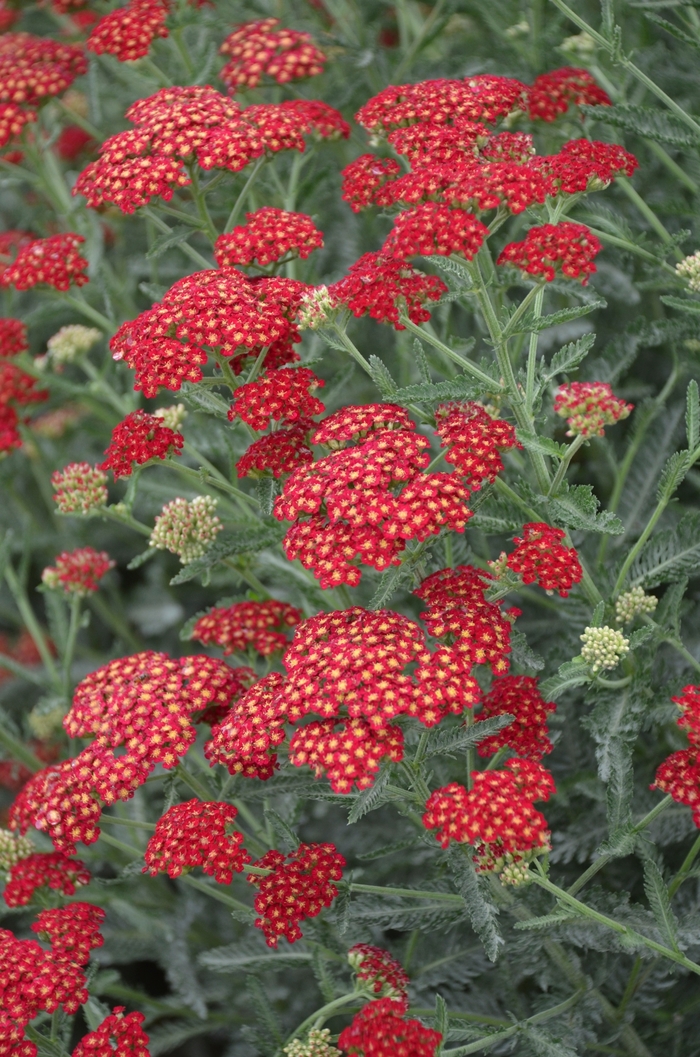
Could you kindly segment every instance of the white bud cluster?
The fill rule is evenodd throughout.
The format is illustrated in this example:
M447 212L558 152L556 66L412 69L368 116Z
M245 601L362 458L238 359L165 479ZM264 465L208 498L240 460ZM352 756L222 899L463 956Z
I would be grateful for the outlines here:
M513 39L523 36L527 36L530 32L530 24L525 20L523 20L505 29L505 35L510 38Z
M180 557L181 562L185 564L202 557L223 527L221 520L214 513L218 500L209 496L199 496L191 501L179 497L164 506L160 515L156 517L154 528L149 541L150 546L159 549L166 549Z
M30 840L26 837L15 834L9 830L0 827L0 874L7 876L14 865L34 853L36 849Z
M584 644L581 653L582 659L589 665L592 672L616 668L620 661L629 651L629 640L623 636L622 632L608 626L601 627L588 627L580 637Z
M183 403L178 404L156 409L154 415L162 420L164 426L178 432L188 414Z
M65 712L63 706L49 702L44 705L40 703L33 708L27 718L30 729L37 738L43 741L48 740L63 731L63 719Z
M47 341L48 354L53 363L61 364L72 363L79 357L87 353L102 337L102 333L99 329L91 328L78 324L64 326Z
M686 257L676 265L676 273L688 281L688 286L691 291L700 292L700 249L693 254Z
M508 863L500 873L499 878L502 884L516 887L529 882L529 872L528 863L523 860L519 860L521 861Z
M594 58L597 46L594 38L584 31L584 32L567 37L559 46L559 50L585 64L589 62Z
M313 289L302 296L298 313L298 325L300 329L318 329L330 321L337 307L332 298L326 286L320 286Z
M303 1042L299 1039L295 1039L284 1047L283 1052L290 1057L341 1057L340 1051L330 1044L331 1032L326 1028L322 1029L312 1028L309 1033L307 1040Z
M659 603L655 595L646 595L642 587L637 586L619 596L616 603L616 623L623 624L631 622L636 616L653 612Z

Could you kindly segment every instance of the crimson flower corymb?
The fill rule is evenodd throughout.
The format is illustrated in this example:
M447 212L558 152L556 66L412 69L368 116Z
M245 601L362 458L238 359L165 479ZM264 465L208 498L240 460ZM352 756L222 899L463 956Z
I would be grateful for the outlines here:
M391 256L384 252L365 254L352 265L347 276L327 288L335 305L344 304L358 318L366 314L377 321L392 323L396 330L405 329L399 320L399 307L404 307L409 319L416 324L430 320L430 314L424 306L428 300L436 301L447 292L447 285L436 276L429 276L413 268L406 260Z
M382 252L387 256L404 259L417 255L428 256L436 255L447 256L455 254L470 260L475 256L488 234L486 226L472 214L464 210L439 203L427 202L401 213L395 218L393 230L385 241Z
M219 884L231 884L234 872L241 872L252 857L242 847L243 835L231 827L238 813L233 805L216 802L202 802L198 798L170 807L158 821L155 832L149 841L144 855L145 865L143 871L155 876L161 871L173 879L195 867L202 867L204 873L213 876Z
M280 673L272 672L249 688L212 729L211 738L204 746L204 754L212 766L220 763L227 768L230 774L266 780L272 776L277 766L277 755L275 750L285 739L285 725L288 719L284 703L279 701L279 692L283 679Z
M523 526L522 537L515 537L516 548L507 558L507 566L514 572L520 575L526 584L537 582L539 586L549 592L557 591L563 598L567 596L573 585L580 582L583 574L576 550L565 546L561 542L566 534L563 530L552 527L545 523L528 523Z
M289 256L306 259L314 250L323 247L323 237L309 216L272 207L264 207L254 212L246 214L246 224L237 226L229 233L218 236L213 249L218 266L248 265L256 262L261 266L265 266Z
M82 861L70 857L63 852L42 853L36 852L22 859L12 866L3 895L6 904L11 907L23 906L29 903L37 890L45 887L65 895L74 895L77 886L89 884L91 873Z
M124 1013L125 1007L118 1006L113 1008L113 1013L105 1018L95 1031L89 1032L82 1037L73 1051L72 1057L150 1057L148 1046L149 1038L141 1026L145 1018L141 1012Z
M178 455L182 449L184 440L181 434L163 425L161 418L141 410L129 413L124 420L114 428L110 445L104 452L107 457L98 468L102 470L111 469L115 478L131 475L134 464L141 465L155 458L164 459L170 454Z
M281 429L261 437L251 444L237 462L236 471L238 478L271 476L277 478L289 474L303 465L313 462L313 453L308 443L309 435L316 425L311 419L300 418L289 429Z
M569 427L568 436L604 436L604 427L628 417L635 406L615 396L609 384L601 382L572 382L560 386L555 396L554 405L555 413L566 420Z
M0 102L36 105L47 98L59 95L69 87L77 77L87 72L87 65L81 45L63 43L48 37L39 37L26 32L0 33Z
M441 439L443 448L449 448L444 460L452 465L471 490L479 490L485 480L492 482L504 468L500 452L514 448L520 448L513 425L492 416L479 404L470 402L462 404L449 404L438 407L436 414L437 425L436 430Z
M391 956L388 951L366 943L358 943L348 950L348 961L355 973L356 979L373 994L382 997L407 997L409 977L398 961Z
M88 265L87 260L79 253L78 248L85 240L82 236L72 233L67 233L34 240L20 247L14 262L3 269L0 273L0 285L13 286L18 290L27 290L38 284L46 284L60 291L68 291L71 285L82 286L89 281L85 270Z
M352 1023L341 1032L337 1042L342 1052L355 1057L434 1057L443 1038L441 1033L423 1026L419 1020L406 1017L409 1001L405 998L384 997L369 1003L354 1016Z
M324 907L329 907L339 892L335 882L341 881L346 861L332 843L320 844L302 844L293 852L286 856L278 851L270 850L253 865L272 871L266 876L250 874L247 881L259 889L254 904L259 917L254 924L263 931L267 945L276 949L279 938L285 937L291 944L303 936L298 923L304 919L317 916Z
M478 747L479 756L490 756L502 748L509 748L523 758L539 761L543 755L551 752L553 747L548 735L547 716L556 710L556 704L543 700L536 678L524 676L505 676L494 681L489 692L483 698L483 706L477 722L509 713L515 719L499 732L480 741Z
M565 221L558 224L547 224L529 229L525 241L508 243L497 259L497 264L512 264L528 274L543 277L548 282L553 281L558 271L567 278L578 278L584 286L588 281L588 276L596 271L593 259L602 249L602 245L585 225Z
M267 18L241 24L229 35L221 46L220 53L230 58L219 75L232 93L241 88L255 88L264 77L272 78L279 84L314 76L323 72L326 57L314 44L310 34L284 28L278 30L279 19Z
M134 61L147 55L155 37L168 37L168 29L164 24L170 8L169 0L129 0L128 5L116 9L103 16L92 29L87 41L87 47L97 55L108 53L121 62Z
M98 590L99 582L116 564L106 552L98 552L89 546L69 552L63 552L55 558L56 565L45 568L42 574L42 582L49 589L60 589L66 594L85 596Z
M235 398L229 412L229 420L240 418L257 431L265 430L271 420L292 423L323 413L325 405L312 394L314 390L325 385L309 368L293 367L266 371L263 376L252 382L240 386L235 392Z
M700 828L700 686L686 685L680 695L671 699L680 707L681 714L677 721L679 727L686 732L690 744L689 748L674 752L658 767L652 788L658 788L672 796L677 802L685 804L691 808L695 825Z
M285 632L297 625L302 617L301 611L287 603L272 599L264 601L246 601L235 603L227 607L214 607L195 622L191 637L205 645L215 644L222 647L225 655L237 652L246 652L250 649L264 656L269 656L277 651L286 649L290 641Z

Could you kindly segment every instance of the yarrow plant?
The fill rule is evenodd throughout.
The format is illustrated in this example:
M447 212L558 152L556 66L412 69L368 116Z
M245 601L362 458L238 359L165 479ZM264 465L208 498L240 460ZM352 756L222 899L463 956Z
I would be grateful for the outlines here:
M234 0L122 0L93 8L83 0L0 3L0 595L0 1057L217 1057L462 1057L487 1051L553 1057L599 1052L640 1056L698 1053L700 743L698 314L700 252L696 54L700 30L691 4L604 4L600 21L565 0L405 4L289 5L250 11Z

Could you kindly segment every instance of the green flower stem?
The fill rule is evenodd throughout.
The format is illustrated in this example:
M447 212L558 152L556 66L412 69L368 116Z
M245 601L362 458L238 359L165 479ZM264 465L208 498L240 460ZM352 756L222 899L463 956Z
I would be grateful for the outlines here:
M546 283L541 283L533 286L522 300L513 313L502 331L502 335L504 339L510 338L514 333L516 326L534 301L536 303L532 310L536 318L541 314L542 302ZM539 300L539 307L536 305Z
M177 775L202 801L210 801L215 799L210 789L206 786L186 768L182 762L177 766Z
M177 879L208 895L212 898L235 910L245 912L251 915L254 913L252 907L219 890L220 886L211 885L203 881L196 879L189 874L183 874Z
M0 652L0 668L10 672L17 678L25 679L41 687L46 688L46 680L43 675L5 655Z
M271 598L270 592L255 575L247 569L242 568L231 559L222 559L222 563L234 571L254 590L265 600Z
M532 414L534 400L539 332L535 331L530 333L528 353L526 379L525 403L528 413ZM540 285L536 290L533 307L533 316L538 319L541 315L544 297L544 285ZM522 304L526 302L528 298L526 297Z
M177 243L177 247L196 264L201 268L207 270L212 270L213 264L205 258L185 241ZM142 214L150 219L157 228L163 233L170 234L172 230L167 223L165 223L155 210L148 206L142 206L141 209Z
M266 160L265 154L255 162L247 179L232 208L224 228L224 233L229 234L235 225L241 212L243 209L246 197L256 181L259 173Z
M654 140L646 139L645 141L648 147L651 151L662 163L684 186L694 194L700 193L700 185L688 175L682 167Z
M158 205L159 212L164 213L198 230L202 230L202 222L200 218L163 202L159 200ZM202 193L206 193L203 188Z
M649 262L654 264L671 275L678 281L679 278L674 267L667 262L660 259L659 257L630 241L590 225L587 225L591 233L601 240L605 244L609 244L625 250Z
M700 124L669 96L650 78L622 53L616 41L610 40L594 29L563 0L551 0L568 18L593 38L597 44L612 56L616 64L621 66L646 87L675 114L678 118L700 135Z
M106 333L110 335L114 333L115 329L111 321L104 315L87 303L82 296L78 296L68 293L61 293L60 295L63 302L69 305L75 310L90 320Z
M671 646L685 659L687 663L697 671L700 672L700 662L685 648L681 642L674 638L666 636L661 640Z
M669 244L673 242L673 238L653 211L639 194L626 177L622 176L618 176L616 181L641 214L659 236L664 243ZM675 254L677 260L682 260L685 255L676 247Z
M55 663L50 651L45 637L28 599L25 591L17 576L13 566L8 562L4 571L4 575L24 623L34 642L52 683L58 690L62 686Z
M190 169L190 175L191 179L190 190L202 227L206 232L209 237L212 244L217 240L218 233L212 219L207 206L205 197L201 190L198 177L194 165Z
M615 854L603 854L597 859L590 866L567 890L568 894L573 896L610 861L615 858ZM673 798L668 794L636 824L630 832L632 836L641 832L646 828L664 811L673 803Z
M495 489L516 504L532 520L537 522L541 520L541 514L528 505L500 476L497 476L494 482Z
M16 759L20 761L30 770L35 773L43 769L47 765L39 760L32 751L5 729L4 726L0 725L0 744Z
M586 989L582 988L562 1002L513 1025L503 1031L490 1034L483 1039L454 1048L441 1050L441 1057L461 1057L487 1049L520 1033L528 1026L543 1023L562 1014L579 1002L586 993Z
M284 201L283 208L287 211L294 211L296 205L296 201L300 177L303 168L312 154L312 151L305 153L295 152L291 165L289 181L284 196Z
M532 872L530 876L533 882L556 897L559 902L571 907L581 915L590 919L623 936L628 940L640 944L685 968L696 975L700 975L700 966L689 959L679 951L666 947L584 904L550 881L545 877Z
M152 532L152 528L139 521L125 511L116 511L113 506L108 506L100 509L100 514L103 516L127 526L138 532L142 535L150 537Z
M164 465L192 481L196 482L200 487L207 485L234 497L245 514L250 517L252 513L248 504L259 506L259 502L254 496L246 494L227 482L222 475L216 477L205 470L200 471L176 461L174 458L168 458L163 461Z
M93 124L76 111L67 106L63 100L58 97L54 97L53 102L65 116L67 116L72 122L80 127L98 143L99 143L105 138L103 133Z
M456 1019L463 1020L470 1023L487 1024L497 1027L505 1027L510 1026L511 1022L502 1018L493 1017L476 1013L471 1013L451 1010L449 1014L451 1019ZM435 1017L435 1008L419 1007L411 1005L408 1012L414 1016ZM426 970L422 969L415 975L420 975Z
M313 1027L322 1027L326 1020L330 1018L336 1011L351 1003L364 1004L360 995L356 992L352 992L335 999L317 1010L302 1022L288 1038L285 1043L287 1045ZM280 1048L276 1053L275 1057L282 1053L284 1049Z
M75 592L70 599L70 614L68 631L64 654L62 658L63 674L63 688L66 699L70 697L71 685L71 671L80 625L82 596Z
M369 363L357 348L347 334L344 328L334 323L332 326L332 330L352 357L371 378L372 376L372 371Z
M93 389L104 395L104 399L108 403L119 413L120 417L124 417L133 410L133 406L131 402L119 396L100 374L93 363L89 359L84 359L80 364L81 368L91 381Z
M689 875L693 864L700 851L700 834L696 839L686 857L677 874L670 883L668 887L669 898L672 898Z
M182 26L175 29L171 35L171 40L182 61L186 77L186 83L193 83L196 76L196 72L182 38Z
M574 456L587 440L588 438L579 433L568 447L567 451L558 468L548 491L548 497L555 496L564 479L569 466Z
M101 831L99 840L129 855L131 859L143 859L143 851L132 845L129 845Z
M450 360L460 366L464 372L468 373L478 381L489 387L490 391L498 392L501 388L496 381L477 366L451 349L432 333L422 327L415 324L404 314L401 318L401 324L410 331L442 353Z
M455 904L462 904L462 897L456 894L434 891L426 891L386 886L378 886L352 882L348 885L351 892L361 892L386 896L398 896L408 898L424 899Z
M146 70L161 87L171 87L173 83L171 79L157 66L155 62L148 57L144 57L137 61L141 70Z

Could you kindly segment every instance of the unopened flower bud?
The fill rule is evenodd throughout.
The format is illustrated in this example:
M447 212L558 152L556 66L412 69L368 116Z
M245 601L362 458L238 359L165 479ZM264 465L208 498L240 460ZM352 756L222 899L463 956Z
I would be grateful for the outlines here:
M573 382L559 387L554 402L554 410L559 417L566 418L569 427L568 436L581 435L585 437L592 436L604 436L604 426L613 424L629 416L634 406L615 396L609 384L601 382Z
M159 549L166 549L179 556L183 565L203 555L223 527L222 522L214 513L218 500L209 496L199 496L191 501L179 497L164 506L161 514L157 516L154 528L149 541L150 546Z
M44 568L42 575L42 583L50 590L62 590L65 594L85 596L98 590L98 582L116 564L106 552L98 552L90 547L76 549L72 552L63 552L55 558L56 566Z
M53 736L62 732L63 726L64 709L62 705L57 705L54 700L50 700L37 703L27 717L29 726L33 734L42 741L50 740Z
M289 1057L341 1057L341 1052L330 1044L331 1034L328 1028L318 1029L313 1027L305 1040L295 1039L284 1047L283 1052Z
M50 360L57 364L73 363L77 359L88 352L102 337L102 332L95 328L91 328L78 324L64 326L48 340L47 347Z
M188 414L183 403L178 404L156 409L153 415L162 420L163 425L172 430L178 431L183 423Z
M579 34L572 35L564 39L558 49L570 57L585 65L594 58L596 50L596 43L593 37L585 31Z
M687 280L689 289L695 292L700 292L700 249L693 254L686 257L676 265L676 273Z
M300 329L317 329L329 323L337 307L326 286L319 286L306 293L302 296L298 315L298 324Z
M101 470L87 463L71 463L62 470L53 473L51 480L55 493L54 498L60 513L87 516L100 510L106 506L108 500L107 475Z
M653 612L656 608L658 601L657 596L645 594L643 587L637 586L619 596L616 603L616 623L622 624L631 622L636 616Z
M8 875L12 867L18 862L35 852L35 847L28 838L14 833L4 828L0 828L0 875Z
M589 666L593 673L617 667L620 661L629 651L629 640L623 636L622 632L607 626L601 627L588 627L580 637L584 644L581 651L581 657Z

